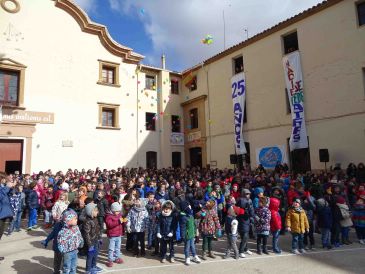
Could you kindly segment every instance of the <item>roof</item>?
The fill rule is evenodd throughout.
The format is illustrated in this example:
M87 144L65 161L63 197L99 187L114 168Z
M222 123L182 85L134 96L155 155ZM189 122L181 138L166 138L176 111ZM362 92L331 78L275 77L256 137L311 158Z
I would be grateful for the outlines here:
M300 13L277 24L259 33L254 36L231 47L221 52L190 68L183 71L182 73L183 75L197 70L203 65L206 65L218 60L232 53L256 42L295 23L304 19L319 12L332 6L345 0L328 0L320 3Z
M93 34L98 36L101 42L105 48L113 54L122 58L124 62L138 64L144 57L144 56L135 52L130 48L122 45L113 40L106 27L103 25L92 22L86 13L77 5L73 1L69 0L55 0L55 6L62 9L68 13L76 20L80 27L82 31L88 33Z

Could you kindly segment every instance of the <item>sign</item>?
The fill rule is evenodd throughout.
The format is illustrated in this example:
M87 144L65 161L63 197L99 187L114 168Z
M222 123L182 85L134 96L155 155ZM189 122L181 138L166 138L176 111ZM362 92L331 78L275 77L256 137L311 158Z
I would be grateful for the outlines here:
M244 142L242 129L243 129L244 112L245 102L245 77L243 72L233 76L231 79L232 96L233 104L234 124L234 128L235 148L236 154L246 154L246 150Z
M292 117L292 130L290 139L289 143L290 151L297 149L308 148L308 142L305 123L304 110L303 80L301 66L299 51L296 51L283 57L283 63L285 74L285 79L287 91L291 109Z
M62 140L62 147L73 147L73 141L71 140Z
M8 109L4 107L3 106L0 120L1 122L14 123L28 123L53 124L54 122L54 113L39 112L35 112L20 110Z
M256 151L256 161L257 167L260 163L264 168L273 169L274 169L277 163L287 163L286 150L285 146L283 145L276 145L276 146L257 148Z
M182 133L171 133L170 138L170 143L171 145L175 145L184 146L184 134Z
M189 142L193 142L197 140L200 140L201 138L201 131L196 131L198 132L189 133L187 136L187 141Z

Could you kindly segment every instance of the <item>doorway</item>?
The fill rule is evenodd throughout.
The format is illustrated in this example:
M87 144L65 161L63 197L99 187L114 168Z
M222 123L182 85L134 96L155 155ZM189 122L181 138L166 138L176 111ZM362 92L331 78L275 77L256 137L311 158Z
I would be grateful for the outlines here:
M172 167L175 168L181 168L181 152L172 152Z
M1 172L5 172L8 174L12 174L16 171L18 171L22 174L23 154L23 140L16 140L0 139L0 170Z
M190 154L190 166L193 167L198 167L202 168L202 148L200 147L189 148Z
M146 152L146 167L149 169L153 169L157 168L157 152L153 151L150 151Z

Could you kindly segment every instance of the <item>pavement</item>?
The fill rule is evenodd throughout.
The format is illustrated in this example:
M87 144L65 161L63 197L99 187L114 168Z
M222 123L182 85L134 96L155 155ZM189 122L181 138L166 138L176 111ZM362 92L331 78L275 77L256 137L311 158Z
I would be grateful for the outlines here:
M172 273L176 272L185 273L256 273L260 274L267 273L273 274L296 273L307 274L318 273L323 274L346 273L365 274L365 245L360 245L357 241L355 235L352 231L351 236L353 244L330 250L320 248L320 235L315 234L317 248L302 255L290 254L291 236L287 234L281 237L279 242L284 252L280 255L270 253L270 255L246 255L246 258L234 259L223 259L226 243L224 238L212 243L217 259L209 259L199 264L193 263L189 266L184 265L183 246L176 246L175 263L168 262L163 264L156 257L152 257L148 250L146 258L136 258L130 253L125 251L124 246L125 240L123 240L122 254L125 264L115 265L111 268L106 267L108 242L106 236L103 240L103 244L98 261L98 266L104 269L103 273L136 273L141 274L146 273L150 274L159 273ZM5 260L0 263L0 274L16 273L23 274L44 274L53 273L53 259L52 242L46 250L40 243L50 231L39 228L35 230L15 232L9 236L4 235L0 243L0 256L5 256ZM85 273L85 259L79 258L78 263L78 273ZM255 241L249 240L249 248L255 252ZM201 243L197 245L198 254L201 254ZM271 236L268 241L271 242Z

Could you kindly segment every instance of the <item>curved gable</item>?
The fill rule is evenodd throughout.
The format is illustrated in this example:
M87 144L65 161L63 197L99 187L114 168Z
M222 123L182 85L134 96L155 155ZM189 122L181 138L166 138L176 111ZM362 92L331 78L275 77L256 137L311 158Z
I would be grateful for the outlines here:
M65 11L71 15L75 19L79 25L82 31L88 33L93 34L98 36L101 42L106 49L112 53L123 58L123 61L129 63L138 63L145 57L139 54L132 51L132 49L121 45L112 39L107 29L104 25L97 24L91 21L85 12L81 9L74 3L68 0L55 0L55 6Z

